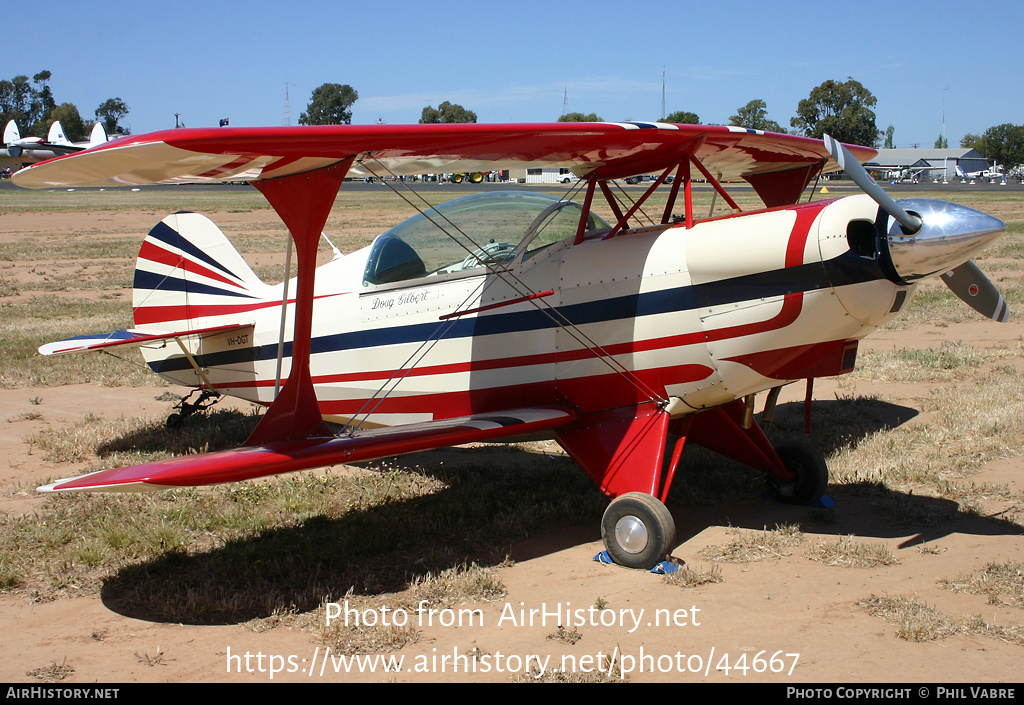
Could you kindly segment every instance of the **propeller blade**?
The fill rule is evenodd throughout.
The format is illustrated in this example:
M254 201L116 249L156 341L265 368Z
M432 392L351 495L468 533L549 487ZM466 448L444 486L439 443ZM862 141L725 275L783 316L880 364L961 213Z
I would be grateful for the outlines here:
M1009 313L1008 308L1003 297L992 283L973 261L970 260L944 273L941 277L950 290L966 303L984 316L999 322L1007 322Z
M840 167L851 179L883 209L899 222L907 235L918 232L922 223L921 219L911 214L904 209L875 182L856 158L839 142L829 135L824 135L824 142L825 146Z

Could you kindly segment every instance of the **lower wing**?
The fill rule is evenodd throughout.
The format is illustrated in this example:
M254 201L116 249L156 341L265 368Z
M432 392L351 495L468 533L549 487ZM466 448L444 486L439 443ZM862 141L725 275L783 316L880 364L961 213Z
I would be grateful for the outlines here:
M569 408L545 407L512 410L356 432L350 435L277 442L211 453L183 456L129 467L106 470L58 481L38 488L41 492L87 491L146 491L188 486L210 485L231 482L337 464L361 461L472 442L498 441L560 429L577 419L577 413Z

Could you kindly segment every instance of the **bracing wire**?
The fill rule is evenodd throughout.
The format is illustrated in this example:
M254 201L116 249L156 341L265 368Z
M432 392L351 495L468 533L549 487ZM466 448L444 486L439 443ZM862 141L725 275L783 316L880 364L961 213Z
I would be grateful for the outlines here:
M656 401L665 402L664 398L589 337L556 308L541 298L531 299L530 303L584 348L591 351L595 357L649 398ZM441 230L470 254L481 248L473 239L443 214L438 212L424 197L402 181L390 169L373 157L374 162L390 176L394 177L394 181L384 179L364 160L362 164L374 177L379 178L394 193ZM492 260L481 262L491 272L500 278L515 292L521 296L535 295L534 291L501 262ZM407 191L415 196L427 209L420 206L393 186L392 183L403 183ZM468 246L437 221L444 220L449 227L467 241ZM427 211L433 211L433 216Z

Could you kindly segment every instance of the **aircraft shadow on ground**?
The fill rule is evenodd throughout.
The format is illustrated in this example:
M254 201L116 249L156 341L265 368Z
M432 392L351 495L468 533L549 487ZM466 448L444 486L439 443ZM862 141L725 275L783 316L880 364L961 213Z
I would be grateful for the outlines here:
M202 552L173 551L118 571L104 582L101 594L105 606L122 615L151 621L202 624L229 624L270 617L279 612L314 612L326 600L337 600L346 595L371 596L400 591L421 578L469 564L494 567L509 557L522 561L600 539L599 521L607 501L579 468L566 459L539 454L517 446L487 446L442 450L405 456L394 465L442 481L444 488L424 496L393 500L374 506L354 506L335 516L316 515L297 524L264 530ZM689 448L668 503L676 519L680 544L714 525L759 530L779 524L800 523L807 532L869 538L905 538L900 547L933 541L953 533L1012 535L1023 533L1020 526L997 517L982 517L960 509L956 502L904 493L868 483L829 488L835 506L830 510L783 505L763 495L763 477L728 460L723 469L708 468L714 453ZM810 441L826 452L857 443L880 430L902 424L917 414L915 410L875 400L838 400L813 403L815 429ZM803 404L782 404L768 432L773 439L803 437ZM675 552L682 560L693 560L682 547ZM133 441L124 437L113 446Z

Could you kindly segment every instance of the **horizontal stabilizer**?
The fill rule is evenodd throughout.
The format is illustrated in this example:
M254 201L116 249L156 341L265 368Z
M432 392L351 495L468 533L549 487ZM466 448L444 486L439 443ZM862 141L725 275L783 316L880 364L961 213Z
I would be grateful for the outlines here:
M151 463L102 471L63 480L38 488L42 492L81 491L148 491L178 487L220 484L338 464L362 461L472 442L495 441L563 428L577 419L577 413L567 408L548 407L514 410L355 432L351 435L278 442L211 453L181 456Z
M97 350L104 350L116 347L131 347L193 336L206 337L231 331L253 327L253 322L242 323L167 333L133 330L120 330L109 333L79 336L43 345L38 350L41 355L54 355Z

